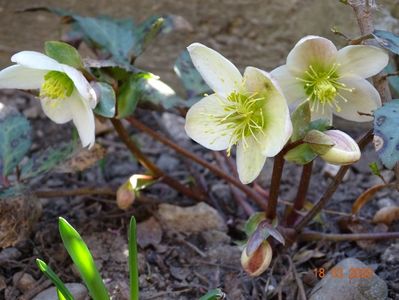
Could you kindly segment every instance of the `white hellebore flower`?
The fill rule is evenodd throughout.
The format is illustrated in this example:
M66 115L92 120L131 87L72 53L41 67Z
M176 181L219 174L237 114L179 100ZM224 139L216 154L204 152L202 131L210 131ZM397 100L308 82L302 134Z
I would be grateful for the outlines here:
M345 119L358 122L364 122L373 120L370 116L358 114L362 113L369 114L381 105L381 100L377 91L366 79L380 72L388 63L389 58L387 53L378 47L363 45L346 46L338 51L333 43L328 39L316 36L306 36L298 42L288 55L286 64L275 69L271 73L278 81L290 104L309 99L312 113L312 119L326 118L331 122L333 113Z
M78 131L83 146L93 146L95 138L95 121L92 109L96 106L97 101L95 92L81 72L70 66L62 64L51 58L41 53L32 51L22 51L12 56L11 61L17 63L0 71L0 88L31 89L40 89L40 94L39 96L44 113L55 123L62 124L72 120Z
M191 107L188 112L186 118L185 130L191 138L206 148L216 151L225 150L229 153L233 145L237 144L237 167L240 180L244 183L250 183L258 176L264 165L266 157L272 157L279 153L290 137L292 132L292 127L287 103L282 93L268 73L253 67L247 67L243 77L233 64L219 53L199 43L193 43L188 49L194 65L208 85L215 93L205 97Z

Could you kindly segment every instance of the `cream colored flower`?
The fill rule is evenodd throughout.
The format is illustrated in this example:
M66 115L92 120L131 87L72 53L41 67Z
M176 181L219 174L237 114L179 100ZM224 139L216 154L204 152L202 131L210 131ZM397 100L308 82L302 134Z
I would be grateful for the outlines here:
M187 47L193 63L205 81L215 93L207 96L192 106L187 113L185 128L188 135L203 146L214 151L227 150L229 154L233 145L237 145L237 166L240 180L244 183L250 183L258 176L264 165L266 157L272 157L279 153L290 137L292 129L287 103L282 93L274 81L270 77L268 73L253 67L247 67L243 77L233 64L217 52L199 43L195 43Z
M361 152L359 147L355 140L354 140L347 134L339 130L328 130L323 133L331 139L334 144L327 152L320 156L322 159L331 164L340 165L345 165L352 164L358 161L361 157Z
M381 99L375 88L365 79L379 73L388 63L389 58L385 51L374 46L358 45L346 46L338 51L333 43L328 39L316 36L306 36L298 42L288 55L286 64L275 69L271 73L277 80L281 86L286 97L290 104L308 99L310 102L313 120L321 118L325 118L332 121L332 113L345 119L360 122L371 121L372 117L358 113L370 114L381 105Z
M81 72L70 66L62 64L51 58L41 53L32 51L22 51L12 56L11 61L17 63L0 71L0 88L12 88L29 90L34 89L40 89L39 96L44 113L55 123L62 124L72 120L78 131L83 146L93 146L95 138L95 124L94 115L92 109L96 106L97 101L95 92Z

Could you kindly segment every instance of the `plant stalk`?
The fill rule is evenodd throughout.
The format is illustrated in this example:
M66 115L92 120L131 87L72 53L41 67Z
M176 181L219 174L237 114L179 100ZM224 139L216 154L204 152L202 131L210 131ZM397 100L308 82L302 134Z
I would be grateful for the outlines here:
M273 220L276 216L277 205L278 201L278 197L283 169L285 160L284 159L284 154L282 150L279 154L274 157L274 161L273 170L270 188L269 196L268 200L267 205L266 215L269 220Z

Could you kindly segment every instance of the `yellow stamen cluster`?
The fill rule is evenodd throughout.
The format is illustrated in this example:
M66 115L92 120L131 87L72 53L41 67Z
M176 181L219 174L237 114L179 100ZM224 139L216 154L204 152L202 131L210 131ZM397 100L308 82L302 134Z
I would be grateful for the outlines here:
M43 97L53 99L64 99L72 94L74 87L73 81L68 77L65 73L57 71L49 71L44 77L45 80L41 87L40 92L40 97Z
M351 92L354 90L349 88L344 84L338 81L339 77L337 70L339 65L334 62L329 69L325 70L325 68L315 68L314 66L310 65L308 70L304 74L303 78L297 78L297 80L303 82L305 91L308 96L307 100L310 100L311 111L318 111L320 106L323 114L324 112L324 107L326 104L334 108L339 112L341 109L338 103L340 99L345 102L349 101L339 93L340 89Z
M219 133L222 135L230 134L229 146L227 150L228 156L230 154L231 147L239 141L243 143L244 148L248 147L247 137L252 136L259 144L258 133L262 133L265 126L265 118L263 109L266 98L265 96L258 93L248 94L236 92L232 92L226 99L219 97L220 103L225 113L221 115L214 115L208 116L215 120L218 124L223 125L226 131Z

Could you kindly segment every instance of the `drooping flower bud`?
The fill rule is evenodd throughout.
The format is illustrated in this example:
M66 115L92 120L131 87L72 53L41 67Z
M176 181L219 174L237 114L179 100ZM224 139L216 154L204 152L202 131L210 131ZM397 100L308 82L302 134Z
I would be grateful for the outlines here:
M135 198L135 193L131 185L130 180L128 180L118 188L116 195L116 201L119 208L125 210L129 208L134 202Z
M269 266L272 258L272 249L270 245L267 241L264 241L258 248L257 250L253 252L251 256L248 256L247 253L246 248L242 251L241 260L241 264L243 268L249 276L253 277L261 275Z
M361 152L358 145L355 140L354 140L347 134L341 131L337 130L328 130L323 133L328 135L334 143L335 145L331 148L324 154L319 156L324 160L329 163L339 165L345 165L354 163L359 160L361 156Z

